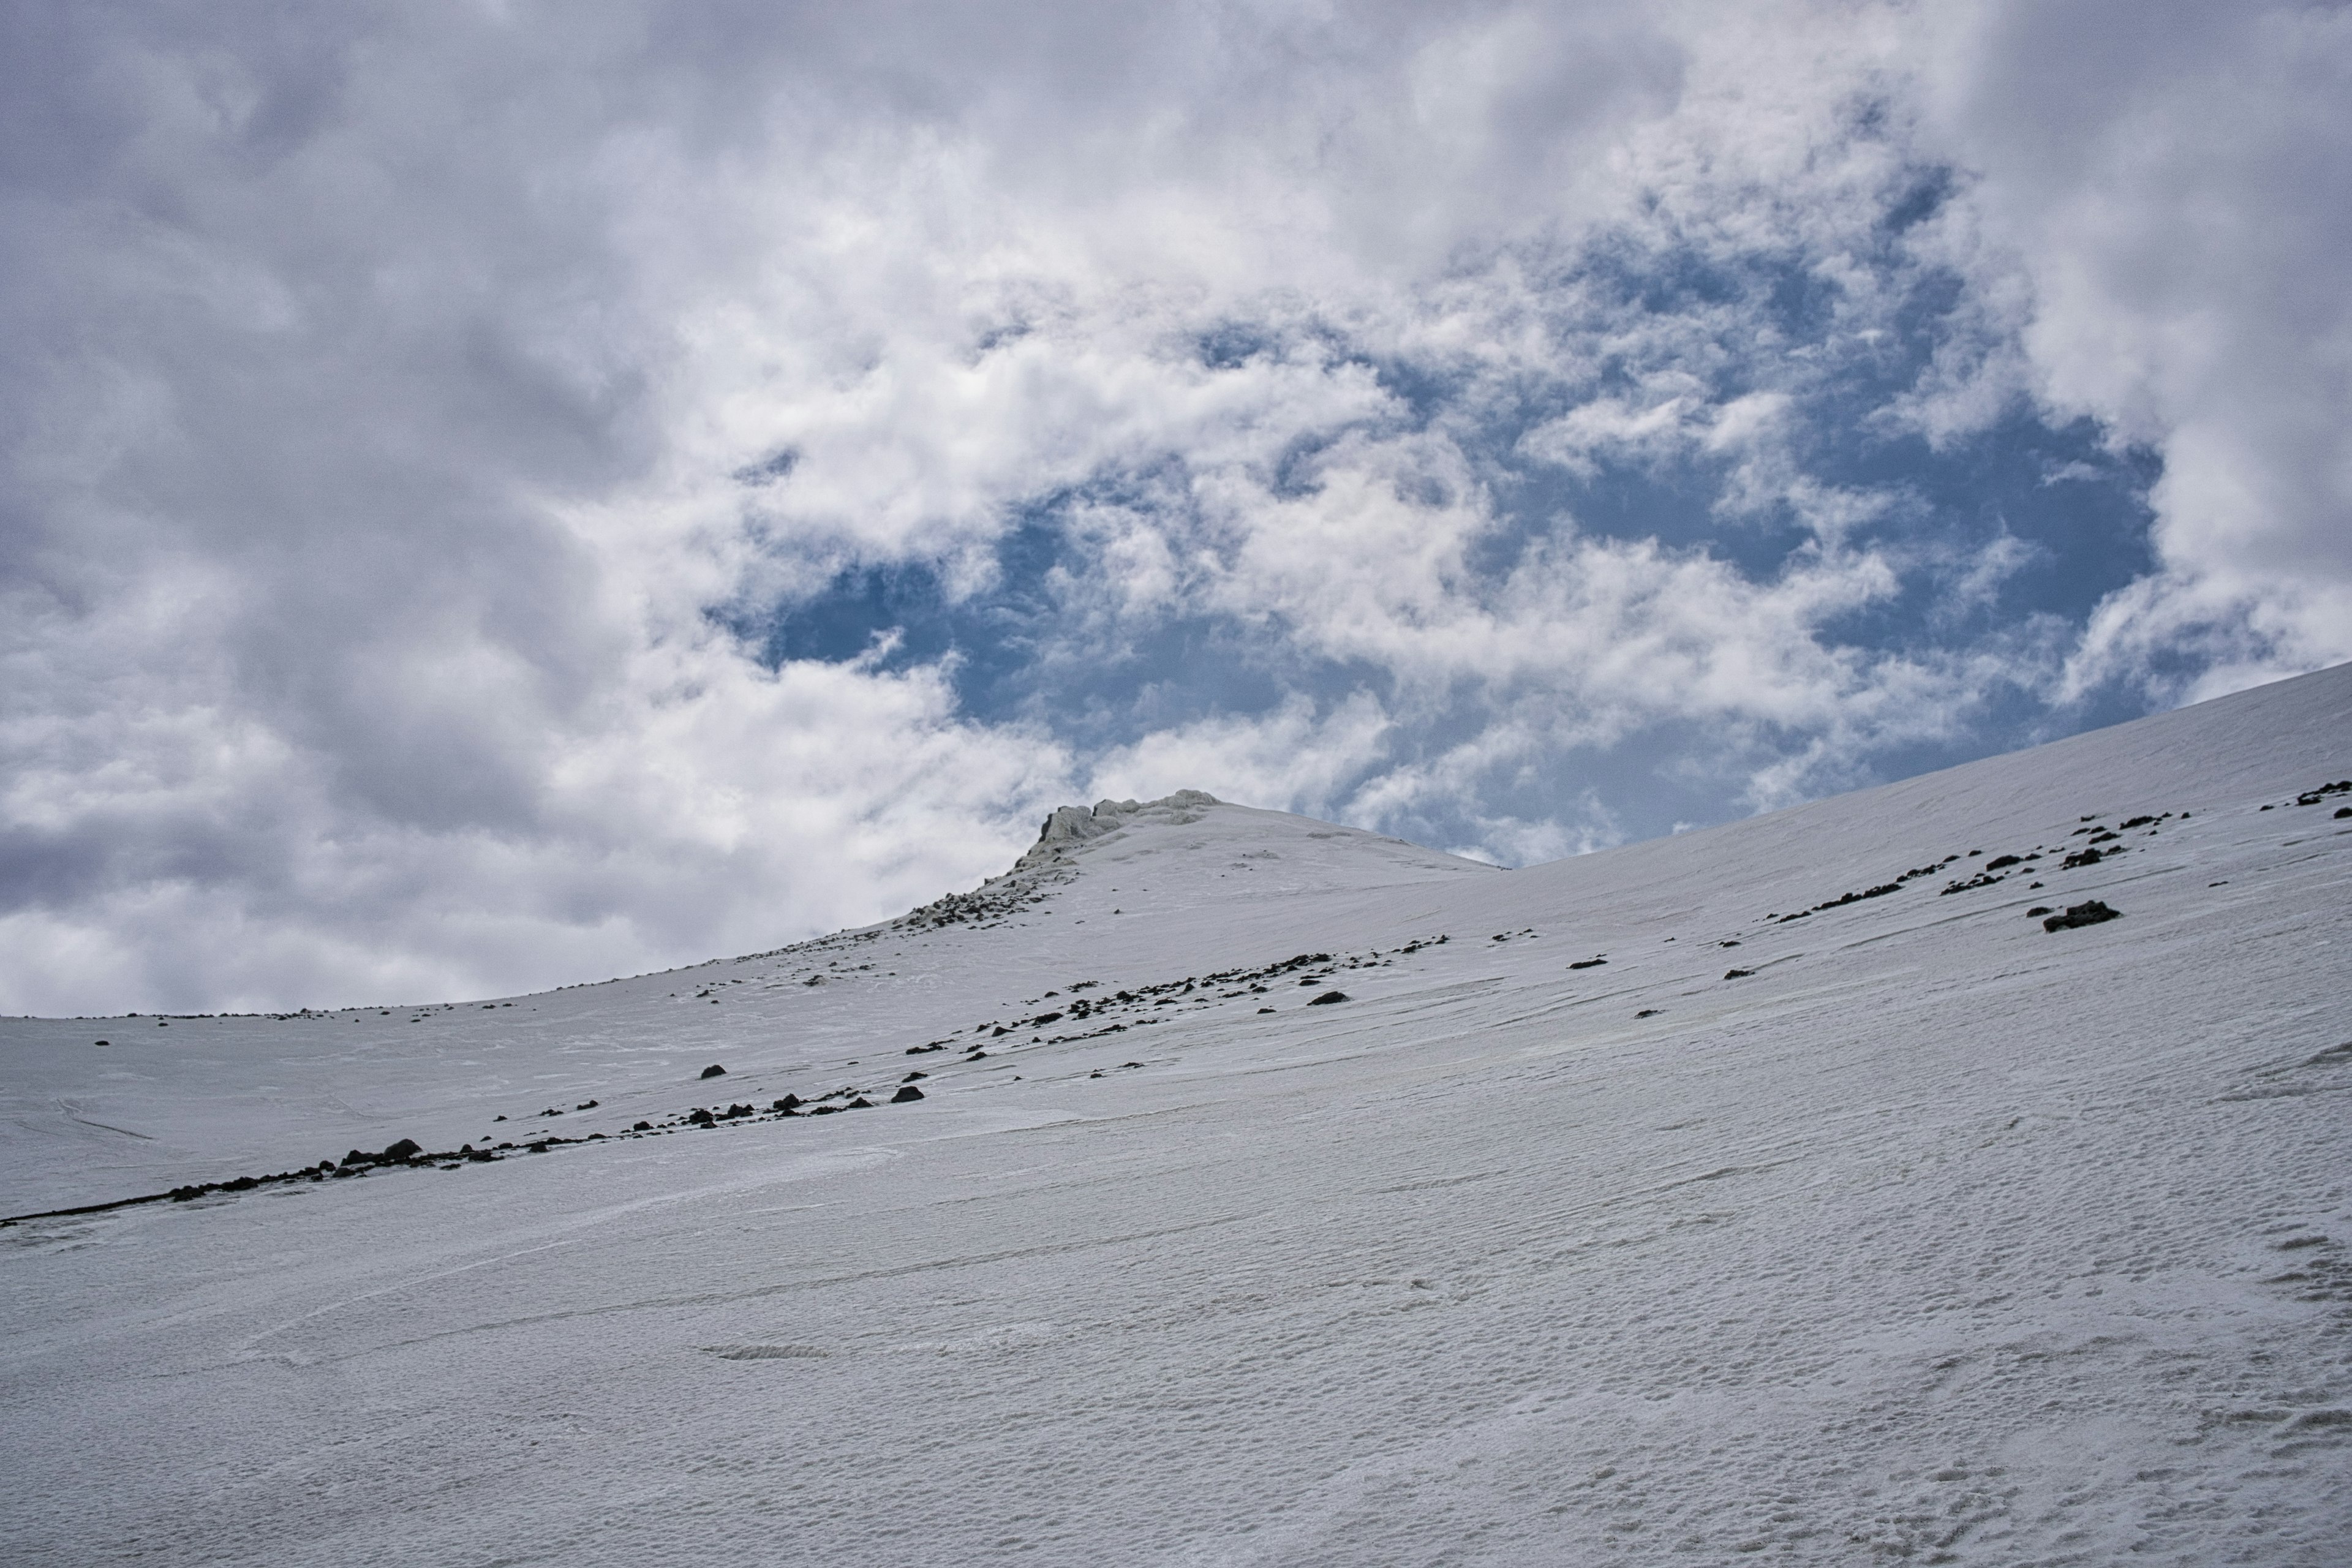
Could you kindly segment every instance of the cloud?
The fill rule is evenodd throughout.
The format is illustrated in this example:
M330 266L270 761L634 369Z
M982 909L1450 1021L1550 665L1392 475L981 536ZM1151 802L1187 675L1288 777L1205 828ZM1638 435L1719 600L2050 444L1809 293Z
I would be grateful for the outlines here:
M2166 468L2154 493L2158 572L2116 593L2100 609L2067 673L2071 689L2121 678L2198 696L2352 656L2352 434L2340 414L2352 394L2352 303L2342 286L2352 221L2352 15L2338 7L2175 4L2129 13L2078 2L2056 5L1984 5L1959 11L1927 40L1926 98L1943 144L1980 174L1973 205L2025 286L2012 302L2037 392L2059 408L2091 414L2116 436L2160 448ZM2166 655L2188 655L2187 679Z
M862 6L372 3L301 14L232 0L192 24L168 6L18 6L0 64L0 1008L197 1007L509 989L742 950L891 912L1002 866L1056 799L1205 786L1524 861L1868 779L1889 759L1947 761L2160 696L2237 684L2352 651L2345 540L2342 14L2175 5L2158 26L2109 5L1811 4ZM2154 522L2155 570L2105 561L2023 493ZM902 574L921 594L856 596L868 573Z

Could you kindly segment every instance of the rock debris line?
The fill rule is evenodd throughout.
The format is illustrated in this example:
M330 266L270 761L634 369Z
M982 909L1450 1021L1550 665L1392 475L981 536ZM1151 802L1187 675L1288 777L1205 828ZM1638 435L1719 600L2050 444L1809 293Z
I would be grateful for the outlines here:
M1060 1005L1025 1016L982 1021L965 1032L905 1048L909 1057L964 1048L966 1063L988 1059L987 1044L1011 1039L1010 1048L1066 1045L1160 1024L1163 1013L1275 994L1273 983L1293 979L1297 987L1323 986L1340 970L1373 967L1449 942L1443 932L1380 954L1338 959L1327 952L1306 952L1277 963L1108 991L1090 978L1044 996ZM456 1170L566 1146L646 1137L737 1123L818 1117L877 1108L866 1093L852 1086L808 1100L789 1093L765 1106L695 1107L658 1122L640 1119L625 1131L564 1137L550 1133L452 1151L426 1151L412 1138L292 1170L177 1186L163 1192L0 1218L0 1226L279 1186L355 1179L387 1170ZM1045 820L1037 841L1008 872L971 893L947 895L879 929L841 934L737 959L737 963L793 954L854 952L888 931L1004 924L1044 900L1053 887L1075 879L1072 847L1118 832L1138 818L1188 824L1218 801L1202 791L1183 791L1158 802L1105 801L1091 808L1062 806ZM2053 875L2096 867L2135 848L2125 836L2157 837L2165 824L2190 816L2166 812L2121 817L2110 827L2106 812L2082 816L2065 838L2085 840L2079 848L2037 845L2025 851L1950 853L1877 884L1763 919L1783 924L1898 892L1969 860L1980 862L1972 874L1949 879L1938 897L1971 893L2021 874ZM2053 933L2111 921L2123 912L2095 899L2027 911ZM2351 779L2326 783L2258 810L2315 806L2352 792ZM835 960L801 983L815 986L873 968ZM898 1086L886 1103L911 1105L927 1098L910 1080L926 1076L918 1071ZM1346 992L1328 987L1303 1005L1329 1005L1351 1000ZM1600 954L1568 964L1572 972L1600 967L1609 960ZM727 1075L726 1067L713 1062L698 1075L703 1081ZM1726 981L1750 978L1757 971L1735 966L1723 974ZM1531 931L1497 934L1495 942L1537 934ZM1635 1012L1636 1020L1660 1016L1654 1006ZM1055 1025L1078 1026L1049 1037L1043 1032ZM2352 817L2349 805L2332 816Z
M195 1184L102 1203L0 1217L0 1226L257 1190L273 1186L352 1179L392 1168L456 1170L569 1146L628 1140L742 1122L772 1122L878 1108L867 1092L852 1086L807 1100L791 1092L765 1106L734 1102L721 1109L697 1107L661 1121L638 1120L627 1131L568 1137L545 1132L480 1146L467 1142L455 1150L427 1151L413 1139L402 1138L380 1152L351 1150L341 1162L330 1159L299 1169ZM1339 972L1379 966L1450 941L1441 934L1408 943L1390 952L1337 958L1326 952L1303 953L1276 963L1143 985L1089 997L1102 984L1092 979L1071 984L1071 996L1056 1009L1009 1021L987 1020L968 1032L993 1038L1067 1020L1082 1023L1149 1010L1157 1012L1266 995L1272 982L1297 974L1298 986L1322 985ZM1026 1045L1053 1047L1159 1024L1158 1016L1137 1016L1047 1038L1034 1034ZM887 1098L891 1105L916 1104L928 1097L911 1082L928 1075L912 1071ZM947 1049L957 1037L908 1047L905 1055L921 1055ZM1333 988L1307 1001L1308 1006L1347 1001L1347 994ZM723 1064L712 1063L696 1075L700 1082L728 1075ZM964 1061L985 1060L990 1054L974 1043ZM539 1117L564 1116L561 1108L548 1108ZM593 1099L574 1110L596 1109ZM1140 1068L1144 1063L1129 1061L1122 1068Z
M2017 874L2049 874L2053 868L2045 860L2058 850L2038 844L2022 852L1998 852L1986 858L1981 848L1955 853L1905 871L1886 882L1847 892L1792 912L1767 914L1765 921L1783 923L1809 918L1814 914L1897 893L1914 881L1939 875L1968 859L1980 862L1969 875L1953 877L1939 891L1938 897L1967 893L2000 884ZM2105 813L2084 816L2066 837L2087 840L2080 848L2063 853L2053 869L2069 872L2096 866L2133 848L2121 841L2126 833L2155 837L2163 823L2177 820L2172 812L2136 815L2107 827ZM2317 804L2320 792L2306 792L2298 804ZM2347 785L2323 785L2323 791L2335 791Z

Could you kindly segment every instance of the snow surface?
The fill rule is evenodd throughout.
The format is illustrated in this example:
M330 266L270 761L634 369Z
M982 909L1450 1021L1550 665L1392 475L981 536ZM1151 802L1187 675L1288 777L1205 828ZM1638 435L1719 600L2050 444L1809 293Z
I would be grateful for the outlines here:
M0 1553L10 1563L2341 1563L2352 1560L2352 991L2346 959L2352 792L2293 803L2352 772L2352 666L2045 747L1708 831L1507 874L1350 829L1191 798L1097 809L1016 874L905 921L753 957L537 996L287 1017L0 1021L0 1212L21 1215L306 1165L411 1137L428 1150L517 1145L499 1161L383 1168L0 1227ZM822 1117L767 1115L777 1096L885 1100L915 1070L927 1099ZM2123 918L2054 932L2026 912L2097 899ZM762 1114L690 1129L684 1112L740 1103ZM2086 867L2059 860L2140 815Z

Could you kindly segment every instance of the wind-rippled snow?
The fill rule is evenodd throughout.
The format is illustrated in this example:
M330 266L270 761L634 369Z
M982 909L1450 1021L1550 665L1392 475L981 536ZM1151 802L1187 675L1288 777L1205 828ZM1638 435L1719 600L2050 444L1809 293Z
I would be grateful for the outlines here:
M1507 874L1307 820L1224 805L1130 822L992 916L933 930L890 926L751 959L514 1001L292 1018L1 1022L0 1206L18 1214L299 1165L413 1136L430 1148L601 1131L609 1140L452 1170L398 1170L0 1228L0 1533L10 1563L1635 1563L1698 1562L2336 1564L2352 1554L2352 994L2346 962L2352 824L2297 795L2352 772L2352 668L2019 754L1704 833ZM694 1107L890 1088L917 1069L928 1099L842 1115L618 1137ZM2056 868L2084 826L2170 813L2093 867ZM2097 898L2123 919L2053 933L2025 910ZM1940 892L1991 858L2039 848L1990 886ZM1948 858L1892 893L1771 921ZM1305 952L1330 961L1257 981L1203 983Z

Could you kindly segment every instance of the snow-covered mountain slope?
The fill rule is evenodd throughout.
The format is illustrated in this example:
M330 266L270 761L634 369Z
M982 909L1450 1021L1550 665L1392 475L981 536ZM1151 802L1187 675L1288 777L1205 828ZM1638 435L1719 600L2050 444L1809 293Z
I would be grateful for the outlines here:
M399 1140L504 1157L382 1165L0 1228L0 1531L12 1561L1080 1563L2081 1562L2337 1563L2352 1554L2352 667L2017 754L1682 837L1507 874L1340 827L1183 796L1059 815L1014 874L897 921L775 952L530 998L288 1018L0 1022L0 1209L58 1208L298 1167ZM2120 918L2046 929L2094 902Z

